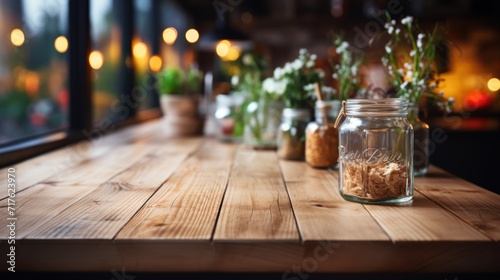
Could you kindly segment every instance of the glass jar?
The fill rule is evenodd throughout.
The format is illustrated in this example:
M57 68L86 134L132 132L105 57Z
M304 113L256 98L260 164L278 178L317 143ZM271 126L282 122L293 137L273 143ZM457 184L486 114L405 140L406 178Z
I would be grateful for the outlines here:
M345 119L339 128L339 182L340 194L345 200L364 203L396 203L409 201L413 198L414 187L413 164L413 128L407 119L408 105L406 100L398 98L390 98L386 99L350 99L343 103L337 123L343 115Z
M215 112L216 128L216 136L220 141L229 142L240 142L242 139L244 127L244 123L243 119L244 115L241 107L244 101L244 96L237 94L226 95L220 94L216 98L216 108Z
M277 149L277 135L279 128L283 106L282 103L267 97L263 97L257 101L253 101L246 106L245 118L244 143L256 149Z
M307 163L313 167L318 168L327 168L331 167L336 168L338 160L338 131L334 126L335 119L336 119L340 110L341 104L340 100L326 101L317 100L315 104L315 122L309 123L306 129L306 143L305 158Z
M414 151L413 160L414 176L423 176L428 173L429 161L429 125L421 120L419 117L419 109L418 104L410 103L408 109L408 119L413 128L414 132Z
M300 109L284 108L282 114L282 118L277 137L277 151L278 155L281 159L294 160L303 160L305 155L305 130L307 125L311 120L311 114L309 109Z

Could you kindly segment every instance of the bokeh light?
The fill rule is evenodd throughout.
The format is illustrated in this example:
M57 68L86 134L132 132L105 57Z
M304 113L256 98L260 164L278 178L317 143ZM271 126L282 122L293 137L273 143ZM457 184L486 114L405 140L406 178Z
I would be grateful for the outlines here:
M500 90L500 80L497 78L492 78L487 82L487 86L490 91L496 91Z
M66 37L64 36L60 36L55 39L54 44L55 49L60 53L65 53L68 49L68 41Z
M102 67L103 63L103 56L101 52L97 51L92 51L89 56L89 63L92 68L96 70L100 69Z
M11 41L14 46L21 46L24 44L25 40L25 36L22 30L15 28L17 29L13 29L11 33Z
M170 45L174 44L177 38L178 34L177 30L173 27L168 27L170 28L166 28L163 32L163 39L166 44Z
M162 59L157 55L155 55L150 58L149 63L150 68L153 72L157 72L161 70L162 66Z
M231 44L228 40L223 40L219 42L216 47L216 52L219 57L224 58L228 55Z
M188 29L185 35L186 40L190 43L194 43L198 41L199 37L199 34L197 30L195 29Z
M134 44L133 49L133 56L136 58L142 58L146 56L147 52L147 47L145 43L142 42L138 42Z

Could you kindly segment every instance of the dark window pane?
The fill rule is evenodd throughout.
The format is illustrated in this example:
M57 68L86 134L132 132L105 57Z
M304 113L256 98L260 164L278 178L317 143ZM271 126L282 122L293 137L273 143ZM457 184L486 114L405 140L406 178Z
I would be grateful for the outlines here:
M123 30L119 23L117 8L121 1L105 0L90 0L90 23L91 51L89 55L89 62L91 69L91 79L93 83L93 118L95 124L106 121L116 121L117 114L119 114L122 109L119 102L120 78L120 68L122 57L122 50L121 43ZM123 110L122 120L126 117L126 112Z
M0 0L0 45L0 144L21 138L66 128L68 124L68 57L67 53L68 45L67 35L68 19L68 0L48 0L44 1L30 0Z

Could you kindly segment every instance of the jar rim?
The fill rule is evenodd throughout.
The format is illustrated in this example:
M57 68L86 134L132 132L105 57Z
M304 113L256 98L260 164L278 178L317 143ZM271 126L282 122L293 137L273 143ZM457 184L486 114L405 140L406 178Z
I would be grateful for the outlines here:
M400 98L383 98L381 99L347 99L345 107L347 117L348 116L403 116L407 115L408 111L408 103L406 99Z
M310 118L311 114L309 110L310 109L304 109L288 108L284 108L282 112L282 116L285 118Z

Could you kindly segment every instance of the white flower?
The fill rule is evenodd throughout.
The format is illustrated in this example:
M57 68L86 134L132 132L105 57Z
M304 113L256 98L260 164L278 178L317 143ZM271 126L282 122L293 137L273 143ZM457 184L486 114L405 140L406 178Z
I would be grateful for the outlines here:
M302 68L304 64L302 60L298 59L297 59L293 62L292 63L292 67L294 70L298 70Z
M388 45L385 46L385 50L389 55L392 51L392 50L390 46Z
M452 97L449 97L448 100L448 102L452 103L456 100Z
M401 84L400 88L403 89L405 89L408 84L408 82L406 81L402 84Z
M311 68L314 67L315 63L313 60L308 60L310 61L307 61L305 65L307 68Z
M299 55L303 56L307 54L308 53L307 50L308 49L302 48L299 50Z
M284 67L284 72L285 74L289 74L293 73L293 69L291 65L291 63L286 63Z
M423 45L422 40L418 39L416 43L418 48L421 49L422 49Z
M332 78L337 80L338 78L339 80L339 77L337 73L333 73L332 76Z
M382 59L381 59L384 66L387 66L388 62L389 62L387 58L386 57L382 57Z
M311 54L310 59L310 60L314 60L313 61L317 59L317 55L315 54Z
M236 87L239 83L239 76L235 75L231 77L231 83L233 87Z
M246 65L250 65L252 62L252 58L250 54L247 54L243 56L242 61L243 59L243 64Z
M343 41L340 46L336 49L336 52L339 54L343 52L349 47L349 43L344 41Z
M398 27L395 31L395 34L398 35L401 31Z
M407 71L406 76L408 79L411 79L413 75L413 72L411 71Z
M387 29L391 28L393 26L389 23L385 23L384 28Z
M276 81L274 87L275 85L275 90L274 92L278 95L283 95L286 89L286 87L287 85L285 81Z
M404 74L404 70L403 69L399 69L397 70L399 74L403 75Z
M415 50L413 50L409 53L410 57L416 56L414 55L416 54Z
M409 23L412 23L413 21L413 17L409 16L406 17L401 20L401 22L404 26L405 25Z
M275 82L273 78L268 78L264 80L262 86L264 91L270 93L274 93L276 89Z
M278 80L282 78L284 73L283 74L283 70L279 67L277 67L274 71L273 73L274 79Z
M417 37L418 37L418 40L422 40L425 36L425 34L419 33Z
M422 80L418 81L418 85L421 86L425 85L425 80L424 79L420 79Z
M396 24L396 21L395 20L391 20L391 24L394 25Z
M311 92L315 90L315 85L313 84L308 84L304 86L303 89L307 92Z
M388 34L392 34L393 30L394 32L394 27L392 26L391 25L388 29Z

